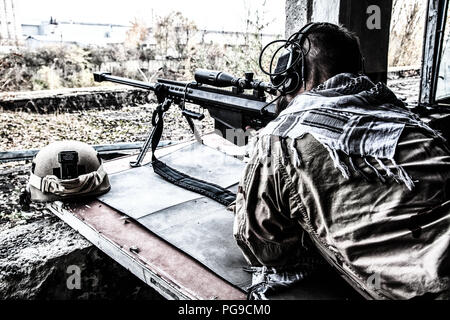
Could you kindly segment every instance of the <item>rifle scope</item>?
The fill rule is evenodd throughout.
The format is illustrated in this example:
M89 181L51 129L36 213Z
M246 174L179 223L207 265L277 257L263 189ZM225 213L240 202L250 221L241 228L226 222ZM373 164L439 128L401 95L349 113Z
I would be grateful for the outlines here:
M236 87L242 89L254 89L259 90L266 91L272 94L276 94L276 88L271 85L271 84L259 81L253 81L253 73L245 73L245 78L238 78L226 73L219 71L210 70L202 69L196 69L194 76L196 83L204 84L216 87Z

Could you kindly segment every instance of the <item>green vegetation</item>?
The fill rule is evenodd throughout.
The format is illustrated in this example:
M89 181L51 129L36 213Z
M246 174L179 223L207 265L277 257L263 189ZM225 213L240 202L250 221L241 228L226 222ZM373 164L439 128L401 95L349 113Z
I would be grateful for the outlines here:
M187 80L192 79L193 71L198 68L204 68L222 70L240 75L247 71L259 72L258 59L262 44L262 33L265 26L261 21L261 12L252 13L252 19L247 19L247 33L242 42L246 45L223 45L194 41L199 31L194 22L190 21L179 12L173 12L166 16L159 18L153 28L154 32L152 36L156 43L150 44L146 42L149 35L149 30L143 22L135 20L127 34L127 39L123 45L112 45L105 47L83 47L72 45L57 45L35 48L20 47L14 52L0 56L0 91L19 91L85 87L97 85L93 81L92 72L100 69L111 71L116 75L140 79L151 76L158 72L159 77L175 78Z

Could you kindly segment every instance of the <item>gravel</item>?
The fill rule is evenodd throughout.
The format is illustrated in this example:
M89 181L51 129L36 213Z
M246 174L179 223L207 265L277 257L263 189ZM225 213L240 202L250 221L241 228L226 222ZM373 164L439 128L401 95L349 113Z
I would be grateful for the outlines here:
M142 141L150 129L151 118L155 105L144 105L137 107L129 107L118 110L92 110L70 113L41 114L22 112L4 111L0 113L0 149L7 150L15 150L40 148L54 141L61 140L77 140L92 144ZM162 139L176 141L185 139L190 137L189 128L178 108L172 107L165 115L165 126ZM202 121L197 123L198 129L203 132L213 130L213 120L209 117Z

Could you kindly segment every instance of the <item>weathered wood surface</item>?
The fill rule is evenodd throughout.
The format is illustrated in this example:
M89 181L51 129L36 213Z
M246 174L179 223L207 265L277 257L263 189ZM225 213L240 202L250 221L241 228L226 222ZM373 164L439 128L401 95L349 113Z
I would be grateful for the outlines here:
M246 299L246 294L219 277L194 259L163 240L137 223L129 219L124 215L96 200L67 204L56 202L49 205L50 210L100 249L168 299L228 299L235 300ZM134 160L135 156L128 156L115 160L106 162L104 166L108 174L128 169L130 160ZM219 146L222 150L233 149L232 145L215 135L204 136L204 144ZM183 147L187 143L183 143L156 150L158 157ZM148 153L143 163L151 161L151 154ZM238 150L233 153L240 154Z
M7 110L21 110L25 111L43 113L59 111L62 112L92 109L119 108L123 106L127 106L140 105L152 102L153 96L149 92L145 90L120 86L113 86L109 87L98 87L34 91L16 92L0 92L0 109Z

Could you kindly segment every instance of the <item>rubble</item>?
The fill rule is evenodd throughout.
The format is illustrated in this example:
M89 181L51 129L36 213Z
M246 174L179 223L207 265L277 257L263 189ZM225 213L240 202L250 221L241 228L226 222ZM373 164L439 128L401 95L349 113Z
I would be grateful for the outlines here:
M62 221L51 215L46 215L45 217L31 223L10 228L0 224L0 299L144 299L161 299L158 294L110 258L101 252ZM80 277L79 286L71 286L71 272L72 268L78 268Z

